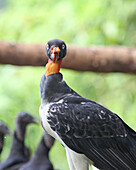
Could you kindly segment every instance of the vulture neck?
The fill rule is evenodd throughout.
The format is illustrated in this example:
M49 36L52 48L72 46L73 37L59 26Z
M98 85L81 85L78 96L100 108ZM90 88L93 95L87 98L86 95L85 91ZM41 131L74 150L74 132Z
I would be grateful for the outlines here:
M45 103L56 102L63 98L66 95L71 93L72 91L72 89L70 89L63 79L63 77L61 73L56 73L58 74L53 74L49 76L45 77L45 75L42 76L41 81L40 87L41 97L41 103Z
M26 126L24 123L22 126L21 122L18 122L17 120L15 130L17 138L21 141L24 141L25 137L26 130Z

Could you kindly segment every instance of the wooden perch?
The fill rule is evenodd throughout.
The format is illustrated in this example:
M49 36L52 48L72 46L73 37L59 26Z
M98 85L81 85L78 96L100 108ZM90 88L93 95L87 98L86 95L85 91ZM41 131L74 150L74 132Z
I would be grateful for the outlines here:
M70 45L72 46L68 46L68 52L66 57L64 58L62 66L64 68L76 70L81 71L85 71L104 72L119 72L132 73L136 73L136 48L132 47L111 46L103 47L99 46L82 47L76 46ZM47 62L47 58L45 52L45 45L43 44L26 44L18 43L0 42L0 64L10 64L22 66L26 65L37 66L44 66Z

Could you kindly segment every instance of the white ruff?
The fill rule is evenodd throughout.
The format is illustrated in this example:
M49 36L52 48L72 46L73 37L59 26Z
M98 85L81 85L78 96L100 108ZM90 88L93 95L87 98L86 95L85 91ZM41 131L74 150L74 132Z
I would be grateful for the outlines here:
M39 112L40 116L43 126L48 133L49 134L57 140L64 146L66 150L67 158L70 169L71 170L89 170L89 164L91 164L91 161L89 160L88 159L84 154L79 154L69 148L62 140L55 131L52 130L47 120L47 117L49 113L48 114L48 110L51 104L54 104L52 103L49 104L41 105L39 109ZM61 99L60 102L57 103L62 103L62 101Z

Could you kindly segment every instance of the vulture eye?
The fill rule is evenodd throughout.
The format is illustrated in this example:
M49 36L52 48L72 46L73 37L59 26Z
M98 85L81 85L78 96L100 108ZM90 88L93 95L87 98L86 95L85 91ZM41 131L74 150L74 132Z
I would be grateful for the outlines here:
M65 45L63 43L62 45L62 49L65 49Z

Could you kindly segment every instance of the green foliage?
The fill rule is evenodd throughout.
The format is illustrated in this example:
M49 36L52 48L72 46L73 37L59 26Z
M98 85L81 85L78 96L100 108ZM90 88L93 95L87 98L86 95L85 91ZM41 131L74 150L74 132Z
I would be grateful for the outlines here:
M132 0L116 0L112 1L108 0L103 1L99 0L92 1L88 0L54 0L50 1L46 0L26 0L28 1L21 0L19 1L9 0L6 8L0 11L0 40L24 42L29 43L33 42L36 43L44 43L50 39L55 38L65 39L66 43L80 45L119 45L136 46L136 13L135 11L136 1ZM136 130L136 123L135 125L136 116L135 112L136 108L136 79L135 75L123 74L118 73L106 74L83 72L77 72L63 69L61 70L68 85L84 97L94 100L101 103L117 114L128 124ZM21 110L27 111L34 115L39 117L38 112L40 104L40 96L39 87L40 79L45 70L43 67L21 67L5 65L0 67L0 119L5 121L12 130L14 129L14 120L17 113ZM56 169L66 170L68 169L64 148L56 142L50 154L51 159ZM30 125L27 130L26 139L26 143L31 149L33 153L42 135L42 126ZM2 155L2 160L6 158L8 153L11 140L11 137L7 136L5 140L5 146Z

